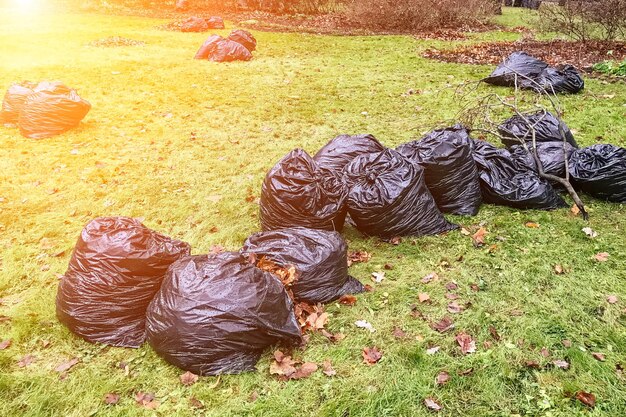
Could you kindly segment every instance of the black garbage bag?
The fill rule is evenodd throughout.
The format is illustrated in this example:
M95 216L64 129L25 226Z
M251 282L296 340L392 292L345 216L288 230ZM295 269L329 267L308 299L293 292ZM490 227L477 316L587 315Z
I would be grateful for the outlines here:
M332 139L317 152L313 158L319 166L338 172L342 172L346 165L358 156L363 154L383 152L386 149L373 135L367 134L353 136L349 135L340 135Z
M348 190L339 175L332 171L318 166L308 154L302 149L297 149L292 151L284 157L268 172L263 183L260 200L260 218L262 229L266 231L291 227L305 227L315 229L340 231L343 227L347 210L345 202Z
M282 283L273 275L254 266L238 253L227 252L214 255L202 255L186 257L173 264L168 270L162 286L150 304L146 316L146 328L148 341L155 351L169 363L199 375L227 374L253 370L263 350L274 344L295 345L301 343L301 330L294 313L293 305Z
M245 30L238 29L233 31L232 31L228 37L228 39L239 43L243 45L249 52L253 52L256 48L257 42L253 35L249 32Z
M473 150L474 144L467 131L461 124L448 128L436 130L428 134L418 141L409 142L399 146L396 150L413 162L419 164L424 170L426 184L441 212L462 215L477 215L482 200L478 172L473 156Z
M502 137L503 144L508 147L520 144L520 139L532 145L532 131L531 127L534 127L536 142L554 142L562 141L561 130L565 137L567 142L575 148L579 148L572 133L567 125L549 112L541 110L534 113L528 113L524 115L528 122L521 117L516 115L508 119L498 126L498 131Z
M573 151L569 163L569 168L573 185L588 194L598 198L620 203L626 203L626 149L609 144L598 144Z
M180 29L183 32L204 32L209 29L209 25L205 19L195 16L191 16L182 22Z
M516 82L516 73L517 75L517 83L518 87L522 87L522 82L530 79L534 80L548 67L548 63L531 56L526 53L521 51L517 51L512 53L503 63L499 64L495 70L486 78L482 80L489 84L500 86L515 86Z
M579 72L572 65L567 65L557 68L549 67L543 70L539 76L532 82L525 81L523 87L535 90L541 92L554 93L565 93L576 94L584 89L584 81Z
M83 230L72 255L67 271L59 283L56 301L57 318L74 333L88 341L123 347L139 347L145 340L145 315L148 305L161 285L167 269L173 262L190 253L190 246L186 243L167 237L144 226L139 220L125 217L106 217L93 219Z
M247 61L251 60L253 57L246 47L237 42L225 39L215 44L215 49L209 56L208 60L215 62Z
M214 53L217 48L218 43L224 40L222 36L214 34L205 40L205 41L196 53L193 59L208 59L210 55Z
M575 148L566 142L536 142L537 149L536 153L542 164L544 173L563 178L565 177L565 155L569 159ZM522 164L535 172L539 172L534 159L530 152L534 152L532 144L528 144L529 153L522 145L515 145L510 148L510 153L512 158L517 160Z
M344 170L344 178L350 189L348 197L348 210L358 230L367 235L378 236L382 238L392 238L398 236L416 236L437 234L458 228L458 226L447 222L437 207L435 202L424 181L424 170L394 150L388 149L376 154L365 154L354 159Z
M42 89L38 86L35 92L27 97L18 119L18 125L21 133L24 137L39 139L54 136L65 132L79 125L81 121L91 109L91 104L87 101L81 98L75 90L71 90L66 93L58 93L63 90L52 86L48 89Z
M347 244L338 232L303 228L287 228L278 230L257 233L249 237L245 242L241 251L246 256L252 254L259 260L264 257L282 268L295 267L297 279L291 287L294 298L298 301L304 301L308 303L326 303L337 299L346 294L353 294L363 292L364 288L360 282L348 275L347 250Z
M25 103L27 96L33 93L36 86L35 84L28 81L24 81L22 82L12 84L5 93L0 114L0 123L17 124L19 114Z
M208 29L223 29L226 27L222 18L217 16L213 16L205 20L208 26Z
M479 172L483 202L488 203L507 206L520 209L535 209L550 210L566 206L565 202L554 189L549 182L541 178L527 165L525 159L514 158L508 150L500 149L485 141L475 140L474 156Z

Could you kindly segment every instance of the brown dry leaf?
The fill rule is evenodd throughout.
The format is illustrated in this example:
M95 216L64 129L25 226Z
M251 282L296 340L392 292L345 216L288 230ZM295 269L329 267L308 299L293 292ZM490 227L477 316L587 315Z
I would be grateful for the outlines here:
M398 236L392 238L388 241L393 245L398 245L402 242L402 238Z
M35 358L33 355L27 354L29 355L26 355L19 360L17 364L20 368L23 368L28 366L34 362L35 362Z
M382 357L382 352L379 351L378 348L374 347L366 347L362 350L363 362L369 365L373 365L379 362Z
M402 339L406 337L406 333L399 327L395 326L393 330L392 335L397 339Z
M457 289L458 287L458 285L456 283L451 281L452 282L447 283L445 287L448 291L452 291Z
M187 371L180 376L180 381L183 385L188 386L195 384L197 382L199 377L195 374L188 371Z
M579 215L580 214L580 210L576 204L573 204L570 210L571 213L575 216Z
M425 406L431 410L439 412L437 411L439 411L443 409L443 407L432 398L428 397L430 398L426 398L424 401Z
M332 366L331 362L328 359L324 361L322 365L323 373L327 376L331 377L336 375L336 372Z
M529 221L525 223L525 226L528 228L539 228L540 226L539 224L531 221Z
M80 362L81 361L77 358L73 358L69 360L58 365L55 369L56 372L62 373L67 371Z
M454 328L455 326L451 318L447 316L444 316L440 321L435 323L431 323L430 326L432 329L437 331L441 333L443 333L450 330Z
M592 355L595 359L602 362L606 359L604 354L599 352L593 352Z
M567 348L570 348L572 346L572 342L571 341L567 339L563 339L562 342L563 346Z
M471 290L477 292L481 289L480 288L477 283L471 283L470 286Z
M487 230L483 227L481 227L477 232L472 235L472 240L474 247L478 248L484 245L484 241Z
M452 302L448 304L447 308L448 312L449 312L453 314L457 314L463 311L463 308L456 302Z
M615 295L611 295L607 296L607 302L610 304L616 304L618 301L618 297Z
M565 270L561 264L556 264L554 267L554 271L557 275L561 275L565 273Z
M459 298L458 294L452 293L446 293L445 297L448 299L453 300L455 300Z
M393 264L387 263L385 263L383 267L386 270L393 270L394 268Z
M594 259L599 262L606 262L608 259L610 255L609 253L605 252L601 252L594 255Z
M569 369L570 365L569 362L568 362L564 360L555 360L551 362L557 367L565 370Z
M465 236L469 236L471 234L469 230L468 230L464 227L463 226L460 230L461 234Z
M420 318L425 319L424 315L423 314L419 309L417 305L413 304L411 307L410 315L414 318Z
M140 391L135 395L135 399L138 404L149 410L153 410L157 409L160 404L157 400L155 400L154 394L146 393Z
M536 361L526 361L525 363L526 367L534 369L539 369L540 367L539 363Z
M256 263L258 268L271 273L278 277L285 287L289 287L297 280L298 276L296 269L293 265L282 266L277 264L274 261L264 256Z
M337 342L343 340L346 336L341 333L332 334L324 329L321 330L322 335L328 339L332 342Z
M296 362L289 356L284 355L284 353L277 349L274 354L275 359L270 365L270 374L274 374L288 378L296 372L295 364Z
M474 339L467 333L462 332L457 334L455 338L460 347L462 352L465 354L475 353L476 349L476 344Z
M418 299L420 303L424 303L425 302L430 301L430 296L426 293L419 293L418 295Z
M431 272L431 273L425 276L421 279L421 283L426 284L432 281L438 280L438 274L434 272Z
M342 295L339 299L339 303L343 305L352 306L356 305L357 299L354 295L345 294L347 295Z
M0 350L4 350L11 346L12 342L12 339L7 339L0 342Z
M595 407L596 399L594 395L594 394L588 392L582 391L578 391L575 396L575 398L585 405L591 408Z
M115 393L107 393L104 397L104 402L109 405L114 405L118 403L120 399L120 395Z
M190 397L189 399L189 403L191 407L198 409L202 409L204 408L204 404L201 401L194 397Z
M489 331L491 335L492 338L496 341L500 341L501 338L496 329L494 326L489 326Z
M442 385L446 383L450 380L450 376L447 371L443 371L439 373L436 378L435 381L437 385Z
M365 251L352 251L348 253L348 266L352 266L350 265L354 263L359 263L368 262L371 258L371 254Z
M456 373L460 376L467 376L473 373L474 369L475 368L467 368L467 369L459 371Z
M302 379L308 377L314 373L318 368L317 364L310 362L305 362L297 369L295 373L294 373L288 378L291 379L295 380Z
M547 348L543 346L540 352L543 357L546 358L550 356L550 354Z

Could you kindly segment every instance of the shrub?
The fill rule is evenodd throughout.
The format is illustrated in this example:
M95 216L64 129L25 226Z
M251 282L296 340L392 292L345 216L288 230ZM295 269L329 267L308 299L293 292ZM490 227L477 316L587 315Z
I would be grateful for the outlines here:
M594 65L593 68L594 71L600 72L612 75L622 76L626 76L626 59L620 63L612 61L605 61Z
M540 27L545 31L561 33L573 39L585 42L595 38L606 40L613 40L626 34L626 0L569 0L561 3L563 5L547 4L542 5L539 12Z
M349 19L357 21L360 26L372 29L396 31L417 31L440 28L456 28L485 23L489 17L496 13L500 7L500 2L492 0L417 0L413 1L381 0L348 0L346 13Z

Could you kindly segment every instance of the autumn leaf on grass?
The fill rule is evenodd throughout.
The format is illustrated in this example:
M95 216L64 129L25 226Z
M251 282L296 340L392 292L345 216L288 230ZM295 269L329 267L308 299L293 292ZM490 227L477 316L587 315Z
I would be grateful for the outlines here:
M599 234L589 227L586 227L581 229L585 234L588 237L592 239L598 236L598 235Z
M104 397L103 401L107 404L110 405L114 405L118 403L120 398L120 395L115 393L107 393Z
M355 263L363 263L368 262L371 258L371 254L365 251L352 251L348 253L348 266L350 266Z
M342 295L339 299L339 303L343 305L352 306L356 304L357 300L357 298L353 295L345 294L347 295Z
M321 330L322 335L332 342L334 343L343 340L345 337L345 335L341 333L332 334L324 329Z
M180 381L183 385L188 386L195 384L198 380L199 376L195 374L188 371L186 372L179 377Z
M568 362L564 360L555 360L551 362L553 363L553 365L561 369L567 370L570 366L569 362Z
M270 374L274 374L287 377L287 378L296 372L295 363L296 363L291 357L286 355L279 350L274 352L274 356L275 360L270 364Z
M399 327L395 326L392 332L392 335L397 339L402 339L406 337L406 333Z
M263 256L257 263L256 265L258 268L271 273L278 277L285 287L290 287L298 278L296 269L293 265L289 265L283 266L277 264L273 261L267 257Z
M67 371L80 362L81 361L77 358L73 358L69 360L58 365L55 369L56 372L62 373Z
M447 316L444 316L439 322L431 323L430 326L432 329L437 331L441 333L443 333L450 330L454 328L455 326L451 318Z
M561 275L565 273L565 271L564 267L560 264L556 264L554 267L554 271L556 273L554 274Z
M500 341L501 338L496 329L494 326L489 326L489 331L491 335L492 338L496 341Z
M372 272L371 277L372 281L373 281L376 283L381 283L385 278L385 272Z
M474 353L476 351L476 347L475 340L467 333L462 332L456 335L456 340L460 347L462 352L466 354Z
M539 224L531 221L529 221L525 223L525 226L528 228L539 228L540 226Z
M426 398L424 401L425 406L431 410L435 411L439 411L443 409L443 407L432 398L428 397L430 398Z
M487 230L483 227L481 227L477 232L472 235L472 240L474 247L478 248L484 245L484 241Z
M310 362L305 362L298 368L297 368L296 372L289 376L289 379L291 379L295 380L304 378L308 377L315 372L318 368L317 364Z
M609 253L605 252L601 252L594 255L594 259L599 262L606 262L608 259L610 255Z
M154 410L158 408L160 404L155 398L154 394L149 393L145 393L140 391L135 395L135 399L138 404L149 410Z
M596 399L594 395L594 394L588 392L582 391L578 391L575 396L575 398L585 405L591 408L595 407Z
M440 346L434 346L432 347L431 347L426 350L426 354L429 355L433 355L437 353L440 349Z
M593 352L592 355L595 359L602 362L605 361L605 355L603 353L597 352Z
M378 348L374 347L366 347L362 350L363 362L369 365L373 365L379 362L382 357L382 352L379 351Z
M426 293L419 293L418 295L418 299L420 303L422 303L430 301L430 296Z
M11 346L12 342L12 339L7 339L0 342L0 350L4 350Z
M421 279L421 283L426 284L432 281L434 281L438 279L439 278L437 273L433 272L425 276Z
M610 304L616 304L618 301L618 297L615 295L611 295L607 296L607 302Z
M463 311L463 308L456 302L452 302L448 304L447 308L448 312L449 312L453 314L457 314Z
M336 372L331 363L328 359L324 361L322 365L323 373L327 376L331 377L336 375Z
M368 330L372 333L374 333L376 330L370 323L364 320L359 320L355 322L355 325L360 328L364 328Z
M436 378L435 381L437 385L442 385L446 383L450 380L450 377L448 373L449 372L443 371L439 373Z
M190 397L189 399L189 403L191 407L198 409L202 409L204 408L204 404L201 401L194 397Z
M17 363L20 368L23 368L28 366L34 362L35 362L35 357L32 355L28 354L21 358Z

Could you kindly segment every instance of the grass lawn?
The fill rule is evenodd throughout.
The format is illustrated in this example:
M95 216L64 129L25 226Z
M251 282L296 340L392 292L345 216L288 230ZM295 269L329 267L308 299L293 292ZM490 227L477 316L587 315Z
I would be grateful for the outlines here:
M255 373L205 378L187 388L178 381L182 371L163 362L147 345L137 350L94 346L70 334L56 319L54 302L59 274L63 274L81 228L96 216L121 215L145 218L145 225L192 244L194 254L207 253L214 244L236 251L248 235L259 230L258 205L246 197L259 196L263 175L281 156L298 146L312 153L338 133L371 133L393 147L453 118L460 105L448 85L488 75L490 67L439 63L419 57L426 47L451 47L453 43L417 40L409 36L344 37L254 32L259 44L254 60L244 63L217 64L190 59L208 34L187 34L156 30L163 21L129 17L46 14L24 18L0 9L0 86L3 90L16 80L58 79L75 88L94 106L80 127L66 134L45 140L24 139L17 130L0 127L0 318L0 340L12 339L12 346L0 352L0 416L431 416L423 401L430 396L444 406L439 416L626 416L626 377L619 371L626 363L626 207L583 197L592 212L588 224L565 209L553 212L523 211L485 205L477 217L448 217L473 231L481 223L488 231L484 248L474 248L470 238L456 231L444 236L404 240L397 246L366 238L350 227L344 233L351 250L365 250L374 255L369 262L352 265L351 274L376 288L351 307L330 304L328 330L347 335L335 345L316 333L305 350L293 351L296 358L320 363L329 358L338 374L329 378L320 371L304 380L281 382L269 374L271 351L266 352ZM589 80L582 95L562 97L566 119L581 146L604 141L626 147L626 85ZM427 321L411 317L411 306L424 291L433 301L418 307L430 321L451 315L457 327L444 335L431 330ZM146 42L145 46L107 48L86 46L90 41L109 36L122 36ZM457 282L458 304L472 303L462 314L447 313L446 283ZM478 352L463 356L453 336L461 330L474 336ZM157 410L144 410L133 398L137 391L154 393L160 404ZM374 367L362 363L361 349L376 345L384 355ZM594 410L569 397L581 389L598 397ZM514 38L519 35L491 32L457 43ZM55 367L74 356L81 361L61 379ZM372 284L369 274L393 263L382 284ZM106 405L102 398L111 391L122 395L118 405ZM368 320L376 329L375 334L354 326L356 320ZM435 376L447 370L452 380L437 387ZM423 285L420 279L435 271L440 280ZM590 225L599 235L591 240L580 229ZM23 368L17 362L29 353L36 361ZM605 263L591 259L598 251L611 254ZM566 370L549 365L555 360L566 360L571 366ZM393 337L394 325L408 333L404 340ZM190 407L191 396L203 402L204 410ZM553 269L559 263L568 272L558 276ZM490 325L502 336L498 342L490 335ZM606 361L595 360L592 352L604 353ZM435 355L425 353L432 346L441 346ZM539 370L526 366L526 361L537 361ZM616 304L606 302L611 293L619 298ZM527 220L540 224L538 228L525 227ZM420 94L402 95L411 88Z

